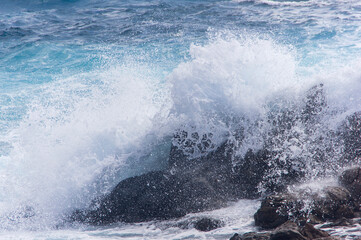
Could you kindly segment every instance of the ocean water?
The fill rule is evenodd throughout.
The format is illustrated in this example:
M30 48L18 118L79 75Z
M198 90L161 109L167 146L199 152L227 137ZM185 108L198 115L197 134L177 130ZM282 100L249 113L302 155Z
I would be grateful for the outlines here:
M1 0L0 5L0 239L227 239L234 234L254 230L253 215L259 205L257 200L242 200L224 209L189 215L179 220L136 224L116 224L106 227L95 227L79 225L62 226L62 218L74 209L86 207L95 198L107 193L122 179L165 167L174 133L180 130L207 136L212 143L209 148L183 148L191 156L197 156L212 150L225 140L232 140L240 125L244 132L244 139L238 143L237 154L242 155L250 148L259 150L265 142L264 136L270 128L266 118L285 109L299 110L303 105L307 90L322 83L326 106L320 115L321 120L314 126L296 126L292 130L297 136L277 145L282 151L281 159L287 159L291 156L301 157L310 181L317 181L319 171L332 178L337 170L333 165L342 153L342 142L336 142L326 134L339 128L346 117L361 109L361 2L357 0L167 0L160 1L110 0ZM223 228L205 233L190 228L178 227L180 223L198 216L214 216L226 222ZM315 160L318 151L324 152L329 160L324 166ZM346 230L329 230L338 235L345 234ZM200 140L189 138L195 145Z

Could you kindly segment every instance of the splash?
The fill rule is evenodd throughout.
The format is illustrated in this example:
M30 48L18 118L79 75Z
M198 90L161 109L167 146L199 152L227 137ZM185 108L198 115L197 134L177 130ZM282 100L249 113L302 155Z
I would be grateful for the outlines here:
M167 109L162 99L167 97L161 92L162 85L147 68L129 64L125 66L118 66L102 71L78 75L43 86L37 92L39 97L29 104L27 114L18 127L8 133L6 141L10 143L12 147L10 154L2 157L1 184L4 193L1 197L3 213L17 212L19 207L36 209L36 217L48 219L46 226L54 224L59 216L68 210L86 205L95 197L105 193L121 179L147 171L162 168L163 148L167 149L167 143L162 140L161 122L155 121ZM7 215L3 221L13 228L12 223ZM158 150L150 153L153 144L158 144ZM157 123L158 127L155 133L153 125Z
M179 147L191 158L208 153L227 140L234 147L235 165L242 165L243 156L251 149L255 151L265 148L272 152L269 171L262 187L274 184L277 178L299 170L309 178L334 172L338 167L328 168L339 160L344 150L343 141L337 134L348 116L361 109L359 91L361 87L361 77L358 63L345 67L341 66L323 69L316 74L303 74L305 66L300 67L295 50L266 37L229 35L214 36L206 45L191 45L189 51L190 59L178 65L166 78L152 67L142 65L144 61L117 65L88 73L80 74L43 85L34 91L38 97L28 104L26 117L21 120L18 126L7 133L3 141L11 146L9 153L1 156L0 174L2 225L5 229L54 227L62 215L76 208L87 206L93 199L109 192L120 180L152 170L161 169L166 166L171 143Z
M258 37L242 37L242 36L229 35L217 37L207 45L203 46L192 45L190 49L191 61L179 65L170 76L172 85L172 97L174 104L172 111L179 115L187 125L188 129L182 129L187 132L188 142L197 141L202 138L191 136L197 133L202 136L212 134L212 140L217 146L228 137L243 128L245 132L255 130L253 134L248 135L250 144L259 145L260 140L256 133L257 123L260 118L264 118L267 111L266 105L269 100L280 95L290 98L307 84L304 80L301 86L300 77L296 74L297 62L294 52L291 48L277 44L269 39L262 39ZM243 148L247 150L249 146Z

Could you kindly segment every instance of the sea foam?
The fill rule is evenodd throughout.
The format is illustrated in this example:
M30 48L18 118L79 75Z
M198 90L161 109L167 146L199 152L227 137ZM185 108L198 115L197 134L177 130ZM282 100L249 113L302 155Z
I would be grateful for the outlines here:
M325 120L318 135L317 131L309 138L305 137L305 126L296 124L290 133L296 133L301 137L286 140L276 147L283 148L285 153L279 158L302 157L309 163L313 162L313 152L306 148L316 142L310 141L315 137L324 136L325 131L337 129L346 116L360 109L360 75L356 70L359 64L335 67L332 72L327 68L314 74L303 74L305 66L300 66L296 50L266 37L231 34L222 34L211 38L207 44L191 44L189 51L190 58L179 65L164 78L157 69L136 61L108 66L103 69L59 79L53 83L45 84L34 91L39 95L29 104L26 116L2 139L11 146L10 153L2 156L0 185L3 190L1 197L2 227L9 229L54 227L62 216L74 209L88 206L93 199L107 193L122 179L166 167L173 134L182 131L188 134L184 137L192 144L185 146L182 142L172 141L183 148L192 158L209 152L225 141L233 141L237 147L237 154L242 157L248 149L259 149L263 147L271 126L268 121L268 115L286 110L300 110L305 104L304 99L309 89L317 84L323 83L327 107L320 118ZM212 143L206 148L198 146L204 136ZM28 218L24 217L21 209L26 209L33 214L31 225ZM318 145L323 147L331 142L326 141ZM317 167L322 165L310 164L309 168ZM242 137L238 138L240 128Z

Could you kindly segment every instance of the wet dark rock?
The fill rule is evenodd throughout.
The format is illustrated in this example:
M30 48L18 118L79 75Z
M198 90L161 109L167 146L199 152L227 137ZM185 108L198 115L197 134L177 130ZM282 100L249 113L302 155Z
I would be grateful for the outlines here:
M225 206L229 201L233 201L242 198L251 198L258 197L256 186L262 177L255 177L253 172L249 171L252 176L247 175L242 178L232 164L232 150L226 142L214 151L204 156L194 159L186 164L182 164L181 158L185 156L175 155L177 151L174 147L171 155L172 159L168 170L150 172L142 175L129 178L122 181L114 188L110 194L106 196L95 204L97 207L93 210L75 211L70 218L73 221L78 221L97 225L101 225L119 221L128 222L140 222L144 221L168 219L181 217L189 213L197 212L219 208ZM251 158L257 162L257 155ZM262 174L259 169L257 174Z
M178 147L173 144L171 146L170 154L168 162L168 168L174 171L178 171L187 167L190 161L188 160L187 162L187 157L183 151Z
M357 112L347 117L340 131L344 144L344 148L343 153L344 154L342 164L346 166L348 166L354 164L360 164L361 162L361 112Z
M323 190L323 194L314 196L314 203L311 212L318 217L323 220L334 220L339 219L343 217L348 218L354 218L354 202L349 191L342 187L327 187Z
M327 232L317 229L311 224L307 222L301 230L301 234L308 239L316 239L325 238L329 238L330 236Z
M311 213L309 214L307 214L307 218L306 219L305 217L303 222L307 222L306 221L311 224L320 224L324 223L324 220Z
M268 196L262 201L260 209L254 215L256 225L266 229L271 229L279 226L285 222L291 219L300 223L311 222L323 222L329 220L335 220L343 218L352 218L355 216L354 212L355 206L354 202L348 190L342 187L336 186L332 187L326 187L320 192L314 192L316 193L309 192L287 193Z
M137 222L148 221L158 219L166 219L182 217L190 212L197 212L221 206L225 201L224 197L218 194L210 184L202 177L179 176L168 174L162 171L152 172L140 176L129 178L119 183L111 193L99 203L99 207L95 210L86 212L83 217L77 220L88 223L98 225L106 224L119 221L130 222Z
M326 98L324 93L323 84L318 84L309 89L306 96L305 106L302 112L302 121L306 123L311 123L315 122L317 117L324 109L327 105L326 102Z
M204 218L200 219L195 222L194 223L194 228L200 231L210 231L219 228L223 226L222 221L215 219L207 218Z
M296 201L296 197L290 194L281 194L279 195L274 195L267 197L262 201L260 209L255 213L254 217L256 226L259 226L266 229L272 229L277 227L286 222L289 218L290 210L295 209Z
M94 224L106 224L118 221L135 222L182 217L188 213L210 210L224 206L229 202L244 198L260 198L259 186L268 194L284 191L288 185L300 182L305 176L305 161L301 157L295 158L284 153L284 143L291 139L302 140L295 130L301 124L304 128L306 134L312 134L314 125L321 121L322 112L327 108L322 84L315 86L308 91L301 106L285 108L276 108L267 115L267 123L270 127L269 132L263 133L264 147L259 150L250 150L242 157L235 154L245 136L245 131L241 126L236 130L232 130L227 141L217 147L212 142L212 133L200 134L195 131L189 133L184 130L177 131L174 135L167 169L152 172L122 180L109 194L98 200L88 210L77 210L71 215L70 220ZM273 195L267 199L255 216L256 224L265 228L274 228L285 222L290 218L288 213L301 214L299 210L302 205L295 196L282 194L278 196ZM352 207L333 199L328 203L320 198L314 200L318 203L327 203L329 208L313 209L314 222L328 218L348 217L352 216ZM358 117L348 119L352 128L343 135L345 139L356 137L359 130ZM319 163L324 161L328 155L315 153L311 156L318 156L313 162ZM354 150L358 145L353 145L345 140L347 147Z
M348 218L355 216L355 211L361 190L360 170L351 170L342 174L340 182L345 188L334 187L326 189L320 194L301 193L293 194L284 193L276 194L284 191L288 185L300 182L306 175L305 160L284 154L284 143L290 139L301 140L294 128L301 124L304 128L306 134L312 135L309 140L314 139L313 133L315 124L319 123L326 104L323 88L322 84L313 87L306 94L303 106L296 109L281 108L270 113L266 122L270 125L270 131L264 134L264 145L262 149L256 151L251 149L242 157L235 154L238 146L229 139L218 147L214 146L211 133L200 135L196 132L190 133L179 131L174 136L167 169L151 172L123 180L107 195L103 198L94 202L93 206L85 210L75 210L69 220L98 225L107 224L119 221L128 222L138 222L162 219L168 219L181 217L189 213L214 209L224 206L229 202L244 198L260 198L259 186L270 196L265 199L254 217L257 226L270 229L277 227L291 219L297 219L299 223L311 222L316 223L330 219L335 220L343 217ZM340 135L345 145L345 158L358 159L361 155L360 151L361 147L361 113L355 113L346 120ZM310 162L314 163L321 169L325 169L324 165L330 165L326 160L328 149L319 152L318 145L326 146L321 138L317 138L319 142L311 142L316 145ZM230 136L242 142L243 132L241 128ZM199 153L201 157L191 157L194 152Z
M237 234L237 233L233 235L230 239L231 240L269 240L271 232L264 232L260 233L254 232L250 232L242 235Z
M231 240L242 240L242 239L239 234L235 233L230 239Z
M343 217L343 218L337 220L333 222L328 223L321 226L321 228L328 228L340 226L350 226L354 225L354 221L352 219L348 219Z
M268 113L268 121L270 128L265 138L265 144L263 150L267 150L268 157L266 161L268 165L266 170L266 174L263 175L262 186L267 194L271 194L275 192L284 192L290 184L296 184L301 182L307 174L307 169L310 163L314 164L320 170L318 174L323 174L324 165L328 161L328 157L332 158L334 145L329 143L326 139L318 137L317 135L326 134L331 136L332 132L323 128L320 122L327 106L323 87L323 83L314 86L306 92L303 101L305 105L292 105L275 109ZM305 158L288 153L293 152L292 148L298 149L299 145L297 144L306 145L306 142L310 143L307 147L308 151L311 152L312 161L306 163ZM301 137L299 129L301 127L306 136Z
M230 239L233 240L291 240L311 240L315 239L322 240L320 239L327 240L331 240L336 238L331 237L327 232L314 228L314 226L308 223L302 226L299 225L292 221L289 220L284 223L272 231L258 233L256 232L252 232L241 235L236 234Z
M255 198L260 196L258 189L259 184L264 180L265 174L269 169L269 165L267 164L269 160L269 152L265 150L260 150L256 152L252 151L253 150L248 150L243 160L239 164L235 166L233 170L236 174L235 174L237 181L248 193L249 197Z
M299 228L296 223L295 223L291 221L288 221L283 224L275 229L270 236L270 240L307 240L307 238L300 233Z
M343 172L339 178L339 183L351 192L353 198L358 200L359 199L361 198L361 167L357 167L349 169L348 169Z

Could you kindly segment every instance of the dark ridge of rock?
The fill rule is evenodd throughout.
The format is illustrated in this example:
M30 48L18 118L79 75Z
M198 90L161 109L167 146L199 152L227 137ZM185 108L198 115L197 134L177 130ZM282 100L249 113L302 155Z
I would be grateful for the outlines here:
M277 108L273 111L269 111L267 120L270 128L265 137L265 144L263 149L268 151L267 158L268 167L267 172L263 175L262 186L267 194L271 194L275 192L282 192L291 184L296 184L302 181L307 174L306 169L307 169L304 157L298 157L288 153L293 151L289 148L293 143L286 145L283 143L288 142L292 139L296 142L298 141L305 145L306 141L311 143L307 147L313 160L306 164L312 163L320 169L322 169L324 164L333 153L333 145L329 143L326 139L318 138L313 135L325 132L331 136L331 131L322 128L320 123L322 115L327 106L322 83L313 87L307 91L304 100L304 106L298 106L292 105L288 107ZM307 138L303 140L299 133L300 125ZM332 150L324 151L327 147ZM324 171L319 171L320 176ZM316 126L321 129L315 129ZM294 147L300 147L295 144Z
M187 162L187 157L183 151L173 144L172 143L171 148L168 163L168 168L174 171L178 171L181 169L183 169L187 167L190 161L188 160Z
M253 150L248 150L243 160L237 165L233 169L234 174L237 182L240 185L246 190L247 188L248 196L254 198L261 196L258 189L259 184L264 180L265 173L269 170L269 166L267 163L269 159L269 152L265 150L260 150L256 152L252 151Z
M344 148L343 153L343 157L342 162L344 166L348 166L352 164L360 164L361 162L361 112L356 112L346 118L342 127L341 126L340 134L343 140Z
M189 159L177 146L172 145L171 148L169 160L169 165L168 170L175 174L179 173L182 174L191 172L196 171L201 168L204 170L208 170L213 172L218 170L216 169L210 169L217 166L222 168L221 170L231 171L233 167L232 161L233 151L232 146L225 142L219 146L216 150L212 151L206 155L201 157Z
M302 121L306 123L313 123L316 119L318 115L322 112L327 105L326 102L326 98L324 93L323 84L318 84L308 90L306 97L305 106L302 112Z
M162 171L152 172L140 176L129 178L119 183L113 191L104 199L99 204L99 208L92 211L86 212L80 221L97 225L101 225L119 221L128 222L137 222L148 221L158 219L166 219L182 217L190 212L197 212L222 206L225 202L224 197L216 192L212 186L202 177L197 178L193 177L185 176L180 177L175 175L167 174Z
M260 196L258 191L257 186L261 181L264 173L264 169L266 165L266 161L262 154L258 153L249 157L250 154L247 154L244 162L249 162L247 167L243 165L234 166L232 159L234 154L232 145L227 142L225 142L214 151L204 156L194 159L186 165L183 165L177 161L173 160L174 165L170 165L170 169L168 171L177 176L202 177L221 195L228 199L228 201L237 200L241 198L256 198ZM176 152L178 150L172 150ZM178 166L176 169L175 165Z
M200 231L209 231L222 227L222 221L215 219L207 218L203 218L201 219L200 219L195 222L194 223L194 228Z
M284 191L288 185L300 182L305 176L305 161L301 157L293 159L291 155L284 155L284 143L291 139L300 140L293 128L299 124L305 125L305 134L312 134L314 124L319 123L321 114L326 105L322 85L317 85L308 92L305 101L305 106L298 109L282 109L274 113L270 113L268 121L271 129L263 136L265 139L263 149L255 151L250 149L243 158L236 156L237 143L228 140L216 149L211 140L211 133L200 136L196 133L189 134L184 131L179 131L174 137L177 144L172 145L167 169L148 173L123 180L108 195L94 203L96 207L85 210L77 210L69 217L71 221L78 221L91 224L100 225L121 221L126 222L139 222L160 219L168 219L181 217L189 213L209 210L225 206L228 202L244 198L255 198L260 197L259 186L268 194L273 194L264 200L261 207L255 215L256 225L266 228L275 228L290 219L290 214L301 221L311 221L315 222L344 217L348 218L354 216L355 204L347 190L334 188L325 191L323 196L314 196L303 194L302 199L312 200L313 204L306 206L304 201L299 201L297 196L283 193L275 196L275 192ZM355 114L346 121L344 133L341 137L345 144L345 156L356 158L360 156L361 142L360 138L361 130L361 114ZM316 166L323 166L329 163L325 160L329 156L323 152L318 153L317 145L311 162L316 162ZM349 184L352 197L359 193L357 182ZM192 158L188 156L195 151L201 153L202 157ZM236 134L241 143L243 138L241 129ZM300 210L308 206L310 212L306 214ZM345 176L343 181L346 185L349 177Z

